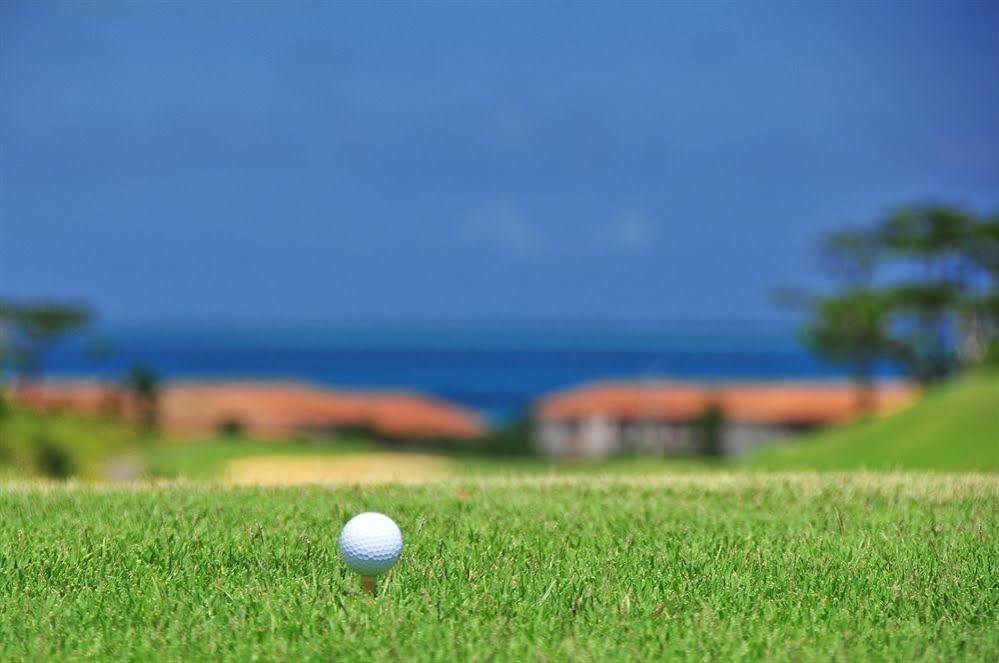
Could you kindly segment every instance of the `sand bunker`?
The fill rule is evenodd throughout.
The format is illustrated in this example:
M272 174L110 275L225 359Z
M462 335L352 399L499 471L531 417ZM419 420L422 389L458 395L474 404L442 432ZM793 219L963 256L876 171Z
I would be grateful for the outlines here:
M450 459L437 455L386 452L376 453L353 454L338 456L260 456L235 460L229 463L225 472L225 480L234 484L272 486L311 483L423 483L444 480L454 475L454 463Z

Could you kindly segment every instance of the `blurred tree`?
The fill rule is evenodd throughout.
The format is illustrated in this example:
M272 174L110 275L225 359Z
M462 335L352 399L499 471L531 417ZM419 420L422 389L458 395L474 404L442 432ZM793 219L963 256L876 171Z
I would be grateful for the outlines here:
M88 308L79 305L50 302L45 302L21 305L10 302L0 302L0 323L3 329L5 354L18 376L19 387L25 386L28 380L39 376L44 357L56 343L70 333L90 323L92 316Z
M875 365L879 359L898 355L899 348L889 331L889 319L887 309L881 295L869 289L857 289L817 298L811 304L812 316L804 331L805 342L825 357L851 365L856 388L856 406L859 412L867 412L875 406L873 383Z
M220 436L230 438L235 438L243 436L245 427L240 419L236 418L229 418L224 420L218 428L218 432Z
M955 370L960 362L958 337L967 327L959 313L961 303L965 302L974 285L975 271L971 255L975 249L978 220L975 216L957 208L933 204L905 207L891 214L880 225L878 232L886 254L899 260L903 275L888 299L895 311L895 331L905 348L905 358L916 378L924 382L945 378Z
M988 360L992 363L999 362L999 213L977 225L967 244L967 258L971 265L972 273L970 290L959 301L959 318L962 324L962 336L959 354L966 364L977 364Z
M123 382L125 391L131 395L135 406L136 414L139 425L146 431L153 431L157 429L159 422L159 379L154 371L144 365L135 365L125 376Z
M902 285L886 288L883 292L884 306L890 315L892 335L895 340L895 357L905 364L914 378L923 383L938 381L951 375L959 365L959 356L956 349L958 343L955 311L957 304L961 299L959 291L949 282L911 282Z
M807 342L822 355L852 364L858 384L858 403L868 406L868 388L877 359L890 356L905 365L912 376L924 383L949 377L958 367L979 364L987 358L999 356L999 217L984 219L954 206L920 205L898 209L870 230L834 233L823 241L820 253L822 267L836 284L831 293L821 296L785 289L779 293L778 302L808 309L812 316L804 331Z
M699 451L704 455L710 457L718 457L724 455L723 438L725 425L724 414L718 403L711 403L694 422L699 440Z
M481 448L486 452L502 455L527 455L533 452L531 424L529 417L521 415L502 425L495 427L482 443Z
M921 262L928 278L937 280L949 277L951 281L959 280L963 268L961 259L966 249L969 238L977 223L975 216L956 207L930 204L904 207L892 212L880 225L878 231L881 244L887 252L917 259Z
M72 455L54 439L43 433L39 433L33 440L33 444L35 452L35 464L38 470L42 475L53 479L64 480L73 475L76 469Z
M796 289L784 289L778 293L778 303L806 309L811 315L803 331L804 341L818 353L833 361L850 365L856 388L856 406L858 411L866 412L874 406L874 370L878 361L896 354L899 349L890 334L888 314L885 299L872 287L881 250L878 234L868 231L850 231L831 234L819 245L820 261L827 275L837 283L839 289L829 294L815 295Z

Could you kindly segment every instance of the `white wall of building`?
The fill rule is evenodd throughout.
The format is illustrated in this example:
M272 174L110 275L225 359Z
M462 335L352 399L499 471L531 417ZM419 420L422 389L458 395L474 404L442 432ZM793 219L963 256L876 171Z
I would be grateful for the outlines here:
M533 437L536 450L543 456L554 458L566 457L571 455L575 425L569 422L554 420L535 422L533 430Z
M554 458L576 457L597 459L619 454L635 453L653 455L686 455L700 452L696 428L692 424L655 421L617 422L599 412L580 421L562 421L552 420L536 422L533 433L535 447L541 455ZM722 429L722 450L725 455L743 455L765 443L790 438L794 432L779 425L727 422Z
M728 456L737 456L746 454L763 444L789 438L793 433L786 428L778 425L735 422L729 422L725 424L722 439L722 445L723 453Z
M620 427L608 417L601 413L596 413L581 422L579 433L579 455L586 458L604 458L620 452L622 441L619 433Z

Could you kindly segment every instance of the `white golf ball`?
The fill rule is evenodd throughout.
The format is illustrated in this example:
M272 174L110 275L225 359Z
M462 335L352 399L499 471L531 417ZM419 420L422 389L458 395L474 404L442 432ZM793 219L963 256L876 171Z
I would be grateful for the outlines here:
M349 520L341 532L339 539L340 551L348 567L361 575L372 576L384 573L395 565L401 553L402 545L402 535L400 529L392 519L380 513L368 512L357 515Z

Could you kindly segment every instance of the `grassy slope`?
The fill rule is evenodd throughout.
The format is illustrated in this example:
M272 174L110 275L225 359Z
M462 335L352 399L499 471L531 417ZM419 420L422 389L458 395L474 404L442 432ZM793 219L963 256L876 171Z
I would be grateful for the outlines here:
M999 655L999 537L999 478L983 476L877 475L767 475L713 473L627 480L576 479L464 482L418 487L227 489L179 484L153 488L8 487L0 493L0 660L57 658L226 660L328 658L371 661L391 659L540 660L703 659L995 660ZM361 594L335 552L338 528L351 514L373 508L395 516L406 537L403 559L374 599Z
M999 470L999 374L967 376L931 391L915 406L881 419L859 423L811 435L792 442L764 448L748 460L750 465L767 468L809 468L826 469L869 468L960 469Z

